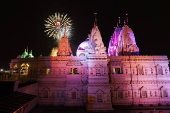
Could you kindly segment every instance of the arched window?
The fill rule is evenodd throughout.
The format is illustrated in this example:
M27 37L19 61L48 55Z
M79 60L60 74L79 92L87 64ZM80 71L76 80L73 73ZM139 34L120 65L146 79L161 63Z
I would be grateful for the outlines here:
M97 97L97 101L99 102L103 102L103 98L102 94L98 94Z
M13 68L14 68L13 73L14 74L18 74L18 65L16 63Z
M141 94L142 98L146 98L147 96L147 91L143 90L142 89Z
M69 74L78 74L78 68L71 68L71 73Z
M73 99L77 99L78 97L78 90L76 88L72 88L70 92L69 93L69 98Z
M43 98L49 98L49 90L44 90L44 93Z
M43 95L42 94L43 98L49 98L50 90L48 87L46 87L42 89Z
M147 89L146 88L142 86L140 92L140 97L143 98L147 98Z
M99 102L103 102L104 100L104 93L100 88L97 92L96 90L96 98L97 100L95 101Z
M168 93L167 88L166 88L162 86L160 89L161 91L161 97L163 98L164 97L168 97Z
M50 74L50 69L48 68L47 67L46 72L47 75Z
M82 53L78 56L86 56L84 55L86 54Z
M122 74L121 71L121 67L113 67L112 69L112 73L115 74Z
M163 71L162 66L158 64L156 67L157 67L157 75L163 75Z
M168 93L167 90L162 90L162 96L164 97L168 97Z
M20 74L23 75L27 75L28 73L29 64L27 63L25 64L24 62L21 66Z
M123 98L123 90L119 88L118 88L116 92L117 92L117 98Z
M75 91L73 92L72 93L72 99L76 99L77 95Z
M118 90L117 94L118 92L118 98L123 98L123 92L120 90Z
M138 75L143 75L143 66L139 64L137 67L138 71Z
M96 68L96 76L101 76L101 68Z

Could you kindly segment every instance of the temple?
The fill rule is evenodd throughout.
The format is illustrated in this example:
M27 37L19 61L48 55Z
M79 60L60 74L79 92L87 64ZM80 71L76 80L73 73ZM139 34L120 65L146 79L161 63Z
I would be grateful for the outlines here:
M115 28L114 32L110 40L108 50L108 56L117 56L132 55L139 55L139 48L137 47L134 34L131 28L129 28L128 23L128 18L127 16L125 21L124 19L124 24L125 25L121 26L120 21L120 19L118 24Z
M32 50L29 54L27 50L22 54L15 59L12 59L10 63L10 67L12 74L8 79L11 80L20 80L20 82L33 81L37 81L38 85L37 86L37 104L41 106L86 106L87 111L110 111L114 110L114 106L128 106L132 105L137 106L147 106L170 105L170 73L168 64L169 64L167 56L159 56L139 55L139 49L137 45L135 40L135 36L132 30L129 26L126 20L123 26L118 25L115 29L109 43L108 50L107 50L103 43L99 28L101 26L97 26L97 20L95 23L87 39L80 44L77 49L76 56L73 56L69 42L66 35L64 35L59 44L58 49L57 56L44 56L34 57L32 54Z

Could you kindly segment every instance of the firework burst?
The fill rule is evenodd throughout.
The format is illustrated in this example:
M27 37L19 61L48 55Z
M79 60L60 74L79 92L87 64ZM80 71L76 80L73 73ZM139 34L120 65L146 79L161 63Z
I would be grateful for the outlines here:
M64 33L69 37L71 35L72 23L71 24L72 20L66 15L68 14L64 14L56 13L54 15L50 15L47 19L46 21L45 19L46 24L45 25L46 30L43 32L46 32L49 37L52 37L58 41L56 42L60 41L60 40L64 34Z

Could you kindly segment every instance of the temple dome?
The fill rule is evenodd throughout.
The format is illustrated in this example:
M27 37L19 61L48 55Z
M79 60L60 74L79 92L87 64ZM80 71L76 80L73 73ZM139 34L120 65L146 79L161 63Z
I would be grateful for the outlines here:
M34 56L32 54L32 50L31 50L28 55L27 57L30 58L34 58Z
M25 48L25 50L22 54L17 56L17 58L34 58L33 54L32 53L32 49L28 54L28 49L26 50Z
M22 53L21 58L26 58L28 55L28 53L25 48L25 51Z
M78 56L86 56L87 50L86 50L88 46L89 38L86 39L86 40L81 43L78 47L76 54Z

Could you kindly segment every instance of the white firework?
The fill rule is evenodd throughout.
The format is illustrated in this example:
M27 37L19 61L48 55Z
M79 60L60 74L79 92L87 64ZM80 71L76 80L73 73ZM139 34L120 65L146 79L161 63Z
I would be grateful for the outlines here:
M67 35L68 38L71 34L72 24L71 22L73 21L69 18L71 17L66 16L68 15L66 14L55 13L54 15L50 15L47 19L46 21L45 19L46 24L45 25L46 30L43 32L47 32L47 35L50 37L52 37L58 41L60 41L60 40L64 34Z

